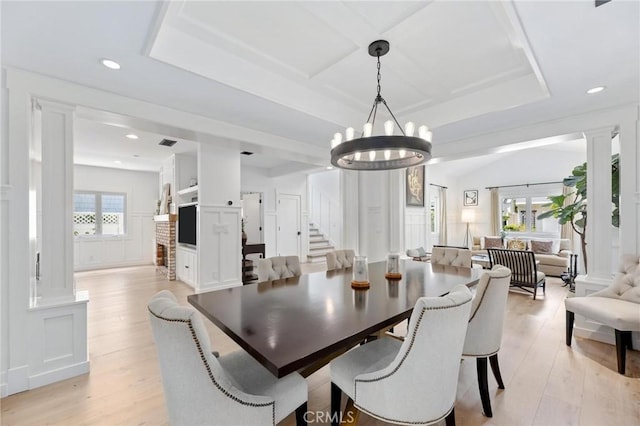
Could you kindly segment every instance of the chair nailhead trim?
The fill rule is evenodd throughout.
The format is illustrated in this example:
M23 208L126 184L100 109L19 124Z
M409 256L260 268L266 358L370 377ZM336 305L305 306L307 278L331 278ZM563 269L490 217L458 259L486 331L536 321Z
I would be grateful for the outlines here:
M424 307L420 313L415 327L411 336L411 340L407 351L398 364L391 372L383 376L371 379L355 379L354 400L354 404L359 409L373 416L383 420L397 423L412 424L429 424L437 422L445 418L451 410L447 411L447 414L436 419L425 421L417 421L407 422L403 420L399 420L387 418L371 413L367 410L362 408L356 403L357 399L357 383L360 382L364 383L380 381L393 375L397 372L407 358L413 347L417 333L424 315L427 310L439 310L448 309L460 306L470 302L470 299L466 301L455 305L439 307Z
M275 418L275 401L267 403L253 403L244 401L231 394L218 383L214 377L209 364L206 359L204 352L197 337L191 320L171 319L160 316L148 309L151 314L157 318L169 322L186 323L188 326L201 358L210 379L217 389L221 391L227 397L243 405L254 407L264 407L271 406L272 410L272 424L275 426L276 423Z

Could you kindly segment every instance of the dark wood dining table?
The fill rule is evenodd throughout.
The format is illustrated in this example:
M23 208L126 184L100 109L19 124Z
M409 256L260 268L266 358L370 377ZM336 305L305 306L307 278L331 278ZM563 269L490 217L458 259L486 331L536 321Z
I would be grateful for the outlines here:
M418 298L425 296L443 296L458 284L474 286L482 273L481 269L437 265L410 260L401 260L400 265L402 278L396 282L385 279L386 262L369 263L370 288L365 290L351 288L352 272L350 268L337 271L318 272L290 278L253 284L188 296L188 302L217 326L277 377L281 377L298 370L305 377L327 363L335 356L356 345L372 334L390 327L409 317Z

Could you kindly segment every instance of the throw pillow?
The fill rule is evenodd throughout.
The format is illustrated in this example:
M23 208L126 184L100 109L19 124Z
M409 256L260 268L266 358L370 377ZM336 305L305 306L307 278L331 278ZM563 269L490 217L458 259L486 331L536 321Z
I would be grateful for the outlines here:
M531 249L534 253L539 254L552 254L552 251L553 241L550 240L546 241L542 241L532 240L530 244L531 244Z
M512 250L526 250L526 241L522 240L514 239L512 239L507 241L507 249Z
M499 237L484 237L484 247L485 249L490 248L504 248L503 243L501 238Z

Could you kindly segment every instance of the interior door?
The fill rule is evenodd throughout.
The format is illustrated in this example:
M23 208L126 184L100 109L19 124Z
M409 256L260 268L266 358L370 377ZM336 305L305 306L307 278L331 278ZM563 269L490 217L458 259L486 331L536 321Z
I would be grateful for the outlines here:
M242 201L244 225L245 232L247 235L247 242L251 244L264 242L263 238L262 209L262 193L242 193Z
M288 256L292 255L301 256L301 231L300 216L301 200L300 195L284 194L278 195L278 204L277 208L278 212L277 219L278 223L277 242L277 251L279 256Z

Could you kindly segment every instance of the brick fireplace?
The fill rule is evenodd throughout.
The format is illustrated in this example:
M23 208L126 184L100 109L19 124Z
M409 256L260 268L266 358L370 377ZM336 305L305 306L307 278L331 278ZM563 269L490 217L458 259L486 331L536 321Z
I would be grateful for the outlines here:
M168 280L176 280L176 215L160 215L154 217L156 228L156 251L155 262L157 269L167 276Z

